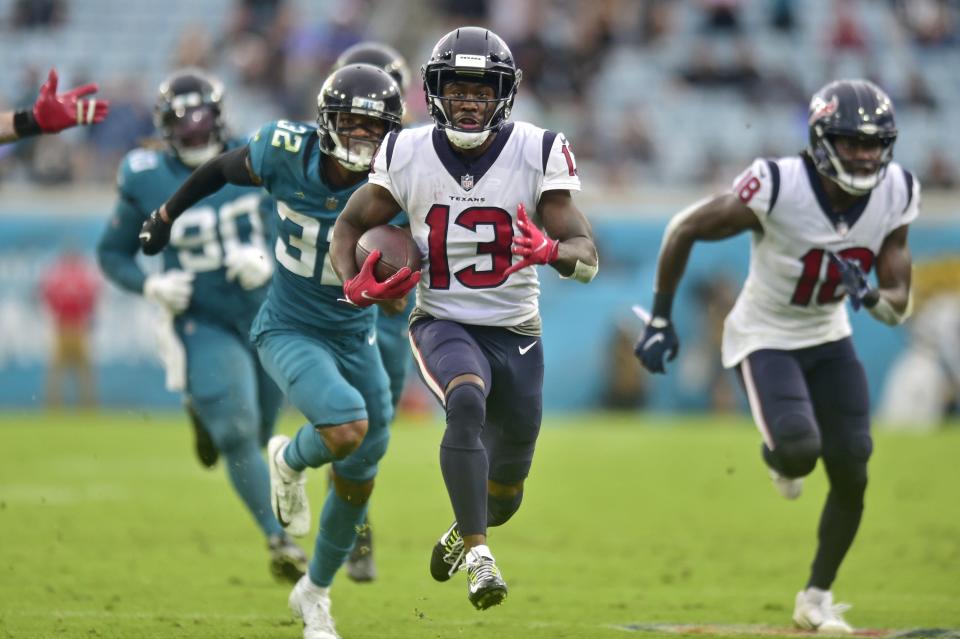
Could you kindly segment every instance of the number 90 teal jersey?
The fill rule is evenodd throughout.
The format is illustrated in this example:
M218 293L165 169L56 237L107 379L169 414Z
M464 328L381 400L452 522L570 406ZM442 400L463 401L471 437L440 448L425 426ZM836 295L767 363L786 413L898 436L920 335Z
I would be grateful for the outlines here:
M227 282L225 275L225 258L233 250L251 245L268 250L273 237L273 202L260 188L226 185L223 189L205 198L183 213L172 227L170 244L162 252L163 270L178 269L195 273L188 314L230 327L244 335L265 297L267 286L245 291L237 281ZM120 287L135 293L141 293L146 275L135 260L139 250L138 231L146 217L176 191L193 170L166 151L150 149L135 149L125 157L118 171L119 198L112 217L100 240L98 253L105 275ZM243 141L233 139L226 148L237 148Z
M375 317L374 308L359 309L337 300L343 296L342 284L332 267L328 251L335 221L352 193L366 183L366 179L346 189L337 191L326 185L320 172L320 153L316 129L308 125L281 120L264 125L249 142L249 158L254 172L274 198L278 215L276 240L274 246L277 268L267 299L252 329L253 336L272 329L289 328L326 333L330 331L362 332L371 330Z

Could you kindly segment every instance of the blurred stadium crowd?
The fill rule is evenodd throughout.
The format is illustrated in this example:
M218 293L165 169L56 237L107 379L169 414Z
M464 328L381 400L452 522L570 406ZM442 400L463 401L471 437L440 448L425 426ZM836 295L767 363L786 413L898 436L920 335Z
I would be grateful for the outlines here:
M9 69L0 79L0 109L30 105L49 66L57 65L68 84L96 79L113 105L111 118L102 126L5 148L0 156L0 181L49 185L80 182L111 183L122 154L153 134L152 109L156 85L171 69L191 65L211 69L226 81L228 120L240 134L276 117L315 119L315 95L332 62L345 47L364 39L390 42L408 57L412 71L408 104L415 121L426 118L417 70L437 37L454 25L476 23L490 26L509 42L525 74L514 115L569 133L586 177L613 187L641 187L654 184L713 185L728 181L731 172L755 156L792 154L806 135L805 108L811 92L830 78L864 76L874 80L894 97L901 133L896 158L919 173L926 191L957 187L960 179L960 110L949 108L960 101L960 1L951 0L204 0L201 7L192 0L83 0L0 0L0 55Z

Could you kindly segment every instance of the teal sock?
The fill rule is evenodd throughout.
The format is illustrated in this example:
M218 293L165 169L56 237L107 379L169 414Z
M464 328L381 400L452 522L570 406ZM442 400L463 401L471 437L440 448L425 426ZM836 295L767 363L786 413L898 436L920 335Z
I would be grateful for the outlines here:
M308 572L312 582L321 587L328 587L332 582L335 574L348 557L355 544L359 528L365 519L368 504L358 505L351 504L339 496L331 489L328 494L320 517L320 531L316 540L314 554L310 562Z
M316 468L335 460L317 430L312 424L308 423L302 426L285 449L283 454L284 460L290 468L296 471L303 471L306 467Z
M221 451L225 459L228 475L235 491L240 497L265 535L281 534L283 530L273 514L270 502L270 485L268 467L254 439L248 439L228 451Z

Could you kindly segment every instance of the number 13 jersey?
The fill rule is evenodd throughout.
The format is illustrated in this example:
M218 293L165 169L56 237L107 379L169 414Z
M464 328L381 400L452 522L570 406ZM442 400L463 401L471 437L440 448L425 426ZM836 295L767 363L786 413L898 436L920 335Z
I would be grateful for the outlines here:
M523 122L505 124L482 156L466 160L454 152L442 131L431 125L391 133L380 146L368 181L387 189L409 217L412 235L426 260L422 279L417 290L417 308L434 317L468 324L513 327L538 317L539 280L535 268L524 268L505 278L504 271L514 262L511 247L515 229L517 207L521 202L532 214L543 192L551 190L581 190L574 157L564 136Z
M753 234L748 278L723 326L722 358L724 367L734 367L752 352L761 349L794 350L842 339L852 333L844 303L845 294L838 269L827 253L858 261L866 274L871 271L885 239L892 231L913 221L918 215L920 184L911 174L894 162L889 165L881 182L848 210L839 214L832 211L815 168L805 154L774 160L759 159L733 181L733 193L756 214L763 230Z

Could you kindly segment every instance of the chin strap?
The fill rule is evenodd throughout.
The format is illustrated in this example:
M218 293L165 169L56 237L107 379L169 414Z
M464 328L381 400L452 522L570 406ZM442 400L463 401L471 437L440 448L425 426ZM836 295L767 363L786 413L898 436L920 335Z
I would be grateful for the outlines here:
M455 146L462 149L472 149L481 146L488 138L491 130L487 130L479 132L469 132L457 131L447 127L444 132L450 142Z

